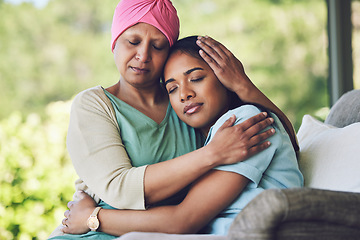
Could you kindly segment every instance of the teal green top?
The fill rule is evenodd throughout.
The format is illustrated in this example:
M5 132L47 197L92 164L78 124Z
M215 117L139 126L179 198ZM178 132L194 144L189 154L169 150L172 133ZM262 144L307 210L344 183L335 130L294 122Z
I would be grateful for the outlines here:
M169 160L195 150L203 145L204 139L198 131L181 121L176 114L169 102L165 118L160 124L158 124L150 118L141 112L114 96L105 90L105 93L112 103L115 110L116 116L120 129L120 134L125 147L134 167L137 167L157 163L163 161Z
M195 150L203 145L205 139L200 132L189 126L180 120L169 103L166 115L162 122L158 124L150 118L136 109L104 90L105 93L110 100L114 108L120 129L120 134L125 147L134 167L152 164L172 159ZM117 238L114 236L100 232L87 232L89 233L78 235L66 234L62 236L53 237L52 240L57 239L103 239L105 240ZM163 205L175 204L182 200L183 195L179 196L175 196L158 204ZM102 201L98 205L106 209L115 209Z

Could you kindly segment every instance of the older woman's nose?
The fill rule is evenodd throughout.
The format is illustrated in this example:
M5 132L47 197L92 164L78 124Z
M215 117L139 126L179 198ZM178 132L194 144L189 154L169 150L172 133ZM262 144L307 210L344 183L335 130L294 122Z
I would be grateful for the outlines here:
M139 46L136 56L136 59L140 61L146 63L144 62L149 62L151 59L151 53L150 46L146 46L146 44L142 44L144 45Z

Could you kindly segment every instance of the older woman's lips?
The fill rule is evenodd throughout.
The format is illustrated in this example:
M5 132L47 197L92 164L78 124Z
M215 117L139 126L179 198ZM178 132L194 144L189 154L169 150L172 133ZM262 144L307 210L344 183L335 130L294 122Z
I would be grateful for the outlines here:
M195 113L199 111L203 104L201 103L194 103L187 105L184 109L184 113L187 114L191 114Z
M136 73L140 73L140 74L149 72L149 70L144 68L131 67L132 70Z

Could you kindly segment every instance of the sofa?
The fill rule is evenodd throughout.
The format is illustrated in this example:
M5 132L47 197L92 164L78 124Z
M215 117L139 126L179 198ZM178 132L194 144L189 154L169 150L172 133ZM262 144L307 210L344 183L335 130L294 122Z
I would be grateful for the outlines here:
M173 234L134 232L123 235L117 240L139 240L143 239L166 240L226 240L230 239L243 240L266 240L270 239L313 240L317 239L340 240L360 239L360 90L352 90L342 96L330 110L324 123L309 115L305 115L297 133L300 149L299 162L300 168L304 175L305 183L305 188L283 189L272 189L264 191L251 201L236 217L227 236L221 236L194 234Z

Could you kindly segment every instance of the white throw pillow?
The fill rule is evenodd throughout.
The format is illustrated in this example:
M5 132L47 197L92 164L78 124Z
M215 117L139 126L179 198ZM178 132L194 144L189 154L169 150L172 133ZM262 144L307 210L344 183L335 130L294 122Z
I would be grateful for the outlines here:
M304 176L306 188L307 187L343 191L360 192L360 123L355 123L343 128L337 128L319 121L309 115L305 115L297 135L299 141L300 151L300 158L299 162L300 168Z

